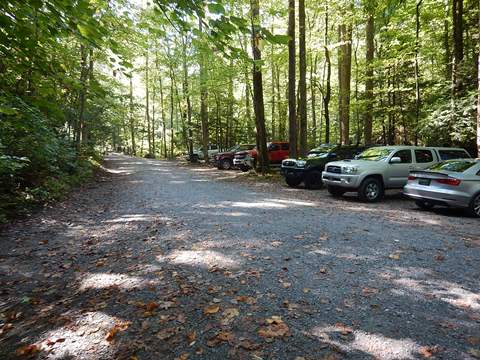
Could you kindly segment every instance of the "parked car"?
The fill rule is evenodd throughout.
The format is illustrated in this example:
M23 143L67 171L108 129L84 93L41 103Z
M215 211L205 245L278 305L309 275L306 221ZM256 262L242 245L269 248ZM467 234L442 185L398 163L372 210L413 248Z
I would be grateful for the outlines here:
M214 165L218 167L218 169L227 170L232 168L233 164L234 156L236 152L247 151L252 150L255 146L255 144L240 144L234 146L225 152L217 153L214 157Z
M410 171L426 169L447 158L470 158L469 152L459 148L444 148L405 146L383 146L368 149L359 155L356 160L348 160L331 162L326 165L326 170L322 173L322 178L330 194L334 196L340 196L347 192L358 192L359 199L369 202L375 202L381 199L386 189L401 189L407 182Z
M203 147L201 147L193 150L192 159L188 159L192 161L204 160L204 158ZM219 149L217 145L210 144L212 145L208 145L208 155L209 159L214 157L219 151Z
M465 208L474 216L480 217L480 159L460 159L441 162L432 166L425 171L414 171L410 173L407 184L404 188L404 194L415 201L418 207L425 209L430 209L437 205L450 207Z
M324 144L309 151L306 158L294 159L286 159L282 161L281 172L284 177L287 184L291 187L296 187L304 182L306 189L318 189L323 186L322 177L322 173L326 164L333 160L352 159L363 151L366 147L354 146L344 146L328 144Z
M288 157L289 151L289 142L282 142L276 141L267 143L267 151L270 164L277 164L281 163L284 159ZM243 171L247 171L256 165L257 158L258 154L256 148L248 151L242 151L235 153L234 158L234 165L241 169Z

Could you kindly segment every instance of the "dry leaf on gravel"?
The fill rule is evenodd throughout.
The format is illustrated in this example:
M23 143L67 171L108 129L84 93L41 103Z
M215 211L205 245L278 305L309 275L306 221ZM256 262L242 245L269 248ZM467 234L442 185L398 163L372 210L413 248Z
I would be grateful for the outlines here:
M21 347L16 350L16 354L19 356L27 356L31 355L40 351L39 347L35 344L31 344L33 345L25 345Z
M114 340L114 338L118 332L123 331L124 331L128 328L129 324L128 322L118 322L108 331L105 337L105 340L110 342Z
M239 316L239 312L238 309L234 308L228 308L222 313L222 317L221 324L223 325L227 325L231 323L235 318L235 317Z
M221 331L207 341L207 346L211 347L215 347L224 342L232 343L234 339L234 335L231 333L227 331Z
M280 316L273 316L265 321L266 325L258 330L258 335L265 338L282 337L288 335L289 331L289 328L283 321Z
M439 352L440 349L436 346L424 346L419 349L419 353L421 354L423 358L428 358L432 357L435 353Z
M210 305L206 307L205 307L203 311L205 315L214 314L218 312L220 308L218 305Z
M468 350L468 354L469 354L476 358L480 359L480 349L474 349L472 348Z

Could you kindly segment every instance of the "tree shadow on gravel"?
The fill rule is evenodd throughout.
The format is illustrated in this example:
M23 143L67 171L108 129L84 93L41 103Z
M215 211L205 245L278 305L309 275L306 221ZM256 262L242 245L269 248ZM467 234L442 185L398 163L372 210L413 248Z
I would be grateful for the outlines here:
M2 247L0 266L0 313L0 358L14 359L18 350L39 358L64 359L74 358L93 359L148 359L169 358L211 359L292 358L302 356L307 359L418 358L429 352L449 358L461 358L470 347L469 339L479 336L477 248L457 249L447 238L435 239L427 229L405 229L390 236L378 231L377 223L354 218L344 221L341 213L317 213L316 203L299 199L289 200L258 194L253 202L250 195L206 202L200 193L188 206L177 208L175 216L155 210L148 201L132 206L138 199L130 193L132 184L112 183L96 188L80 203L75 198L63 208L45 216L41 223L11 230L0 242L9 241L13 248ZM118 193L125 194L119 202L107 206L98 199L114 198ZM135 174L144 162L135 160L127 170ZM383 226L398 229L398 223L387 220ZM140 181L134 185L143 188L153 185ZM35 343L36 349L21 348Z

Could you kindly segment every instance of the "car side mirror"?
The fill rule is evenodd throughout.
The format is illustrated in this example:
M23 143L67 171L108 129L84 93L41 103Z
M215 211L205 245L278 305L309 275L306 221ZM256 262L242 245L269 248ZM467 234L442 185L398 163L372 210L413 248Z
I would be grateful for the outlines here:
M403 160L399 157L392 157L390 161L390 163L401 163L402 161Z

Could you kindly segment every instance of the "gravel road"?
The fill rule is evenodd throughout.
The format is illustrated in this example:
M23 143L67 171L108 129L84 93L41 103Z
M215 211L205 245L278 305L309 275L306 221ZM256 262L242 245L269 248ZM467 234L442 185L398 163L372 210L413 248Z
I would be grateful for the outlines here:
M174 162L141 159L114 154L105 159L106 175L76 191L64 201L7 227L0 235L0 359L34 358L45 359L332 359L480 359L480 222L455 210L421 211L394 192L379 204L364 204L351 197L333 199L323 190L290 189L277 182L254 182L243 174Z

